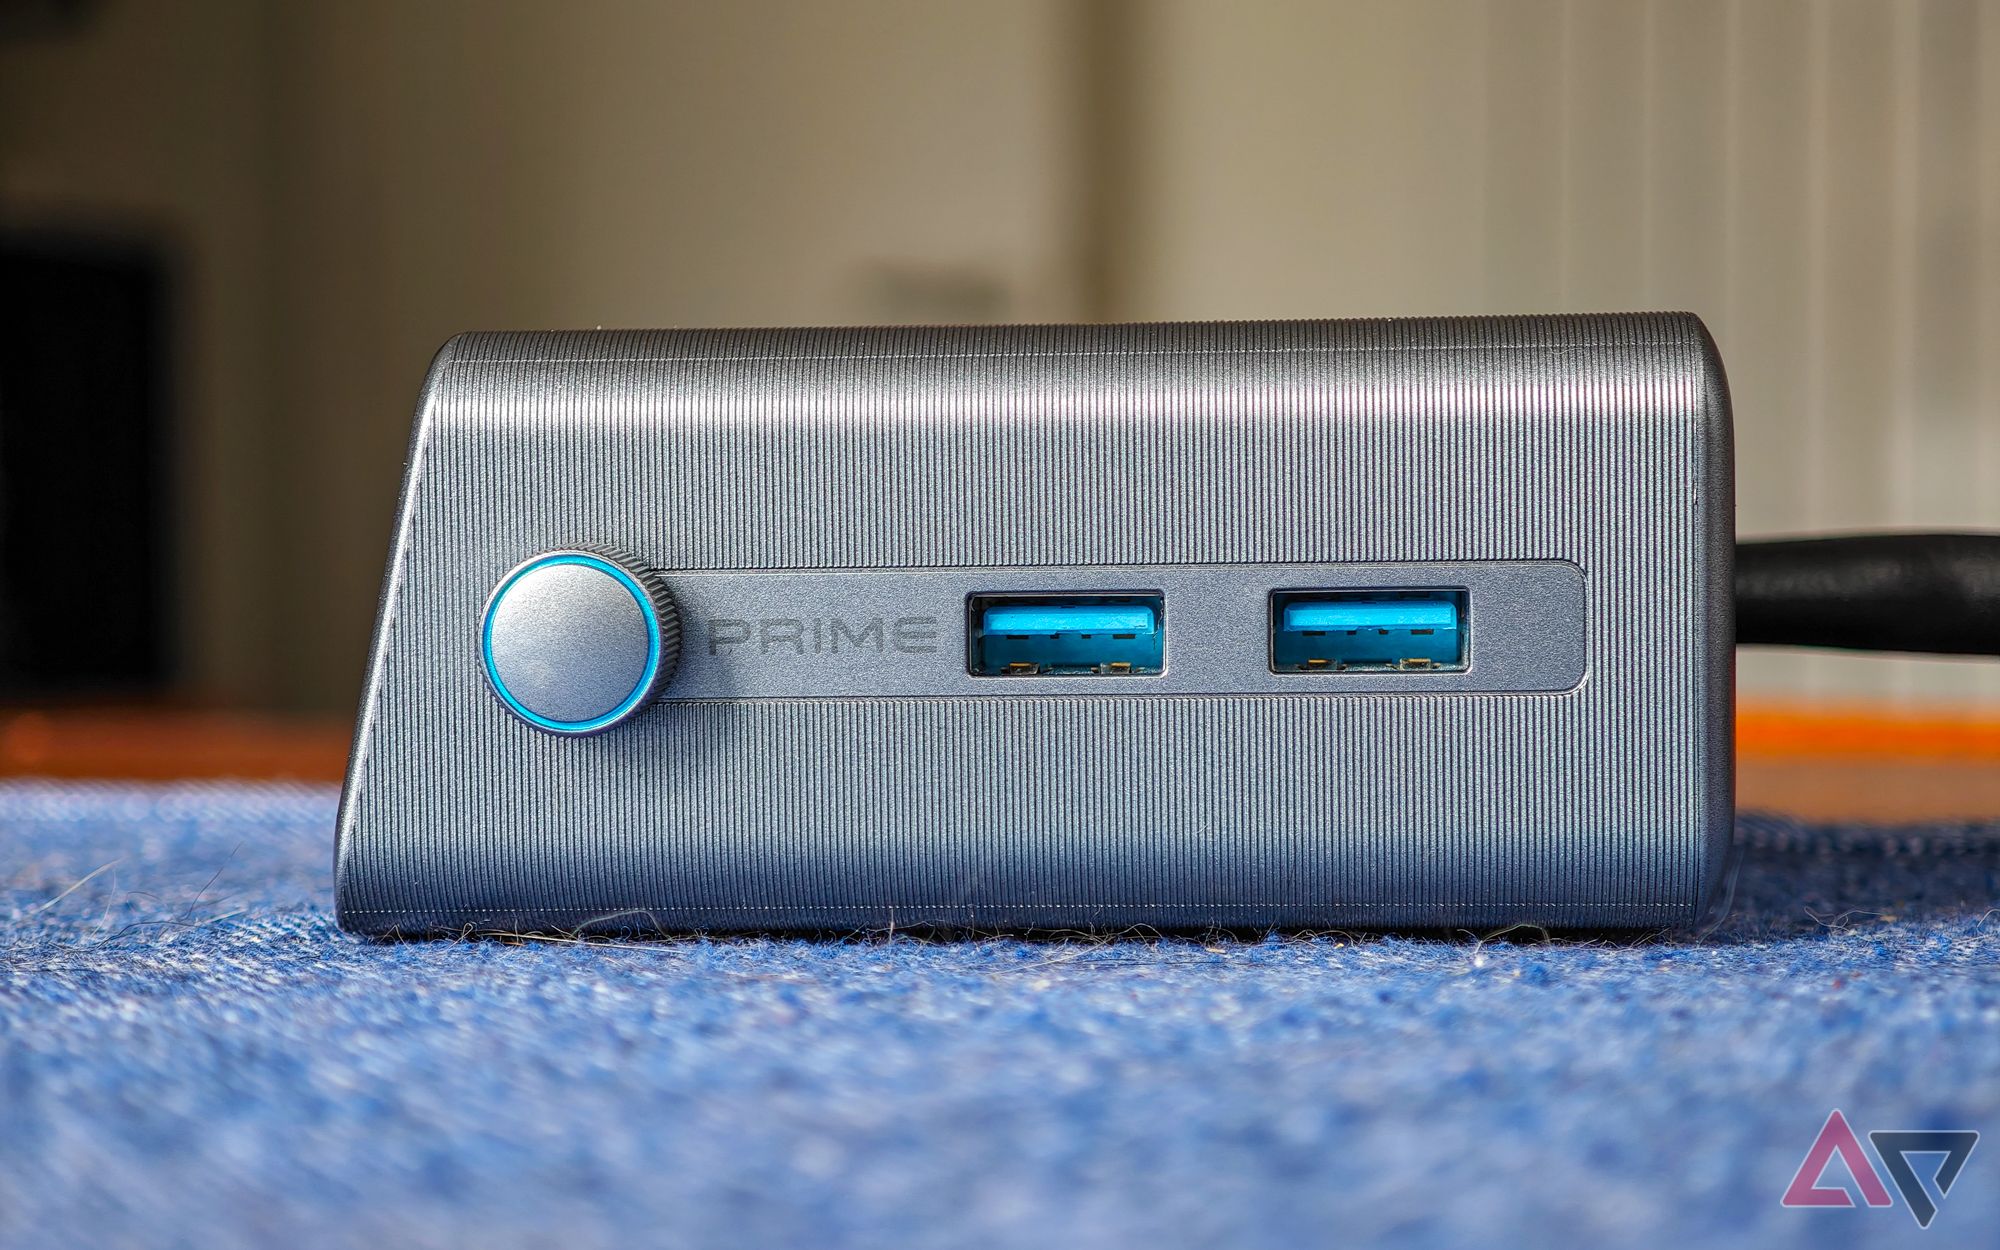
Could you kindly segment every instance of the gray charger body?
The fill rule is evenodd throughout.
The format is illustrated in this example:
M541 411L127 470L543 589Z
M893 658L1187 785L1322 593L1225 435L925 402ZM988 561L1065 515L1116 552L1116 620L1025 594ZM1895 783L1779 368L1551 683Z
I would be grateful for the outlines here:
M1732 467L1728 396L1711 340L1693 315L1630 315L1170 325L467 334L439 353L421 400L338 827L339 922L356 932L826 930L935 926L987 930L1678 925L1696 920L1719 878L1732 823ZM483 613L501 579L539 551L622 552L656 574L679 608L679 663L654 702L601 734L547 734L504 707L479 658ZM1278 588L1452 586L1469 594L1468 664L1454 672L1277 674L1268 662L1265 601ZM992 678L967 673L968 595L1094 589L1163 593L1166 664L1156 676Z

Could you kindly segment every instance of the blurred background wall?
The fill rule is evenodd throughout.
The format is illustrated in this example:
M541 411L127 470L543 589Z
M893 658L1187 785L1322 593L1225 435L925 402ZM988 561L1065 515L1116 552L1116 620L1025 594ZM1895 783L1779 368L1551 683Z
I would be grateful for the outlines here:
M1740 529L1747 534L1881 526L2000 526L2000 0L1233 0L716 0L712 3L322 0L0 0L0 229L16 240L81 240L155 252L168 291L162 629L172 660L156 688L122 692L202 704L347 712L357 692L412 407L430 352L466 328L1060 319L1235 318L1686 307L1708 319L1730 368L1738 412ZM1743 662L1745 695L1948 701L2000 698L2000 664L1759 654ZM73 473L77 508L117 487Z

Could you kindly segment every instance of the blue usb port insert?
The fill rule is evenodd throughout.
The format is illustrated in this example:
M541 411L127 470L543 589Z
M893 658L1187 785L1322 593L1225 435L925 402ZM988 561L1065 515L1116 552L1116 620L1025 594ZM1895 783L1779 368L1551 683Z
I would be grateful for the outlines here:
M1463 590L1391 590L1345 591L1310 590L1273 592L1270 603L1270 667L1277 673L1454 671L1466 668L1467 596Z
M968 600L968 672L976 676L1139 676L1160 674L1164 665L1164 602L1159 593L983 595Z

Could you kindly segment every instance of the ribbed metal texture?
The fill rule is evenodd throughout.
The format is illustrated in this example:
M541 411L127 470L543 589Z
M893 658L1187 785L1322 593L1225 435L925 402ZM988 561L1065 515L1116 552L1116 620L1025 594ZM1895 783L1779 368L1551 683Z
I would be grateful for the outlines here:
M1649 925L1691 919L1714 873L1729 822L1728 406L1705 334L1691 316L1652 316L1154 326L477 335L458 339L439 357L424 401L340 830L341 922L360 930L846 927L939 922L983 926ZM672 570L1539 559L1572 560L1589 577L1589 676L1567 694L808 700L673 704L594 740L549 738L507 717L482 684L474 648L479 610L497 577L539 549L609 543Z

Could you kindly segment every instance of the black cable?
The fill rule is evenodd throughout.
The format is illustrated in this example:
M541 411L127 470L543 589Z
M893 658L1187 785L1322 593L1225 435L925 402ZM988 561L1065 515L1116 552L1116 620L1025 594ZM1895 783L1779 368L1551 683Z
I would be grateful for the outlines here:
M1738 643L1969 655L2000 655L2000 534L1935 533L1931 534L1880 534L1739 543L1736 550L1735 589Z

